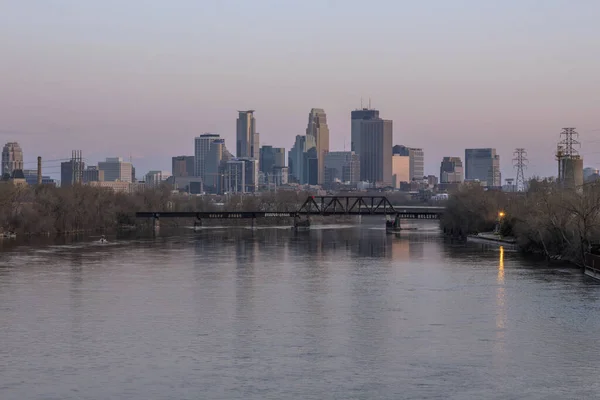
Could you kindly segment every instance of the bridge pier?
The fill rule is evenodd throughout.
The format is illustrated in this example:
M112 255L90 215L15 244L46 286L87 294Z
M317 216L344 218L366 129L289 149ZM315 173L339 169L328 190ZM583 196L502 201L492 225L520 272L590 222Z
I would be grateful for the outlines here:
M295 231L306 231L310 229L310 220L309 215L307 215L305 220L304 221L300 220L300 217L297 213L294 217L294 225L292 229Z
M155 213L153 217L153 230L154 234L157 234L159 232L160 226L160 219L159 214Z
M196 215L196 220L194 222L194 231L197 231L199 227L202 227L202 220L199 215Z
M400 214L396 213L393 220L388 220L386 216L386 231L391 233L394 232L398 232L402 230L401 225L401 221Z

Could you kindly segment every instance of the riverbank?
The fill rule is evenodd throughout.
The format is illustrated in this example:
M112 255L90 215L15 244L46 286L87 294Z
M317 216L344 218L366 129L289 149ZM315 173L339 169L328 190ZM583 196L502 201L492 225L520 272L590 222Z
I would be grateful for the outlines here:
M488 190L476 185L464 185L450 197L445 214L441 218L440 224L443 232L457 234L464 238L483 232L499 231L499 237L514 238L509 241L524 253L541 254L548 260L557 260L574 263L580 266L584 265L584 255L592 243L600 237L600 184L596 183L587 185L578 190L561 187L552 182L542 182L532 181L529 186L529 191L525 193L511 193ZM491 240L491 237L479 237L483 240Z

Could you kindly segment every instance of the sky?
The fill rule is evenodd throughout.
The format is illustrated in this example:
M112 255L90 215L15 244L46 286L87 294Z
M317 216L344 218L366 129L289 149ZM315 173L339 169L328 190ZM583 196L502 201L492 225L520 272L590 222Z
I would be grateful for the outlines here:
M562 127L577 127L585 166L600 166L600 0L409 0L114 0L92 1L70 0L0 0L0 142L18 141L24 150L26 167L34 168L37 155L44 157L44 174L58 174L57 160L70 157L71 150L82 150L85 161L93 164L106 157L121 156L133 160L139 175L151 169L170 170L171 156L193 154L193 137L208 132L221 134L234 152L237 110L254 109L261 143L290 149L296 136L305 133L310 108L322 108L327 112L331 150L350 150L350 112L365 103L379 109L382 117L393 120L394 143L425 149L426 173L438 175L442 156L464 156L465 147L495 147L500 155L503 178L516 176L512 163L514 148L525 147L530 161L526 175L548 176L555 174L554 152Z

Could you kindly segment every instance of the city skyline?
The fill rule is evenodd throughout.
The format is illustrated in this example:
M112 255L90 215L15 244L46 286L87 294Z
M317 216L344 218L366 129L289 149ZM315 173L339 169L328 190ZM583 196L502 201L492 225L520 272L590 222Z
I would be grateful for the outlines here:
M168 7L156 0L149 0L146 7L110 0L98 5L66 0L30 6L29 2L7 2L0 5L0 43L8 55L0 67L4 84L0 99L0 142L18 141L25 150L25 163L32 167L38 154L45 160L68 158L71 149L82 149L85 158L97 162L108 156L132 157L140 171L168 169L172 155L189 154L190 139L208 131L217 133L235 150L236 128L231 116L238 109L257 109L262 143L289 149L295 137L306 130L306 111L319 106L327 111L331 151L350 150L351 124L347 114L372 98L372 105L395 124L393 143L422 148L426 154L425 174L436 174L443 156L461 156L466 148L496 148L501 157L502 177L515 177L510 158L515 147L529 150L528 175L555 176L554 147L562 127L576 126L586 149L581 151L586 166L600 166L600 125L594 107L600 100L595 73L600 65L595 18L600 10L600 3L582 2L575 7L561 2L506 1L494 6L463 0L460 4L378 1L371 8L353 7L354 2L291 2L274 7L270 1L240 2L196 2L184 0ZM229 28L244 18L253 20L253 29L236 31ZM318 14L303 12L317 4Z

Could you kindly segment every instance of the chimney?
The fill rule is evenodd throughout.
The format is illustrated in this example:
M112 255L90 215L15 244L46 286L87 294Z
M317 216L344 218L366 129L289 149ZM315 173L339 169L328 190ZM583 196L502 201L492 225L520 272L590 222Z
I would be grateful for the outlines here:
M37 159L37 185L41 185L42 183L42 160L41 156L38 156Z

